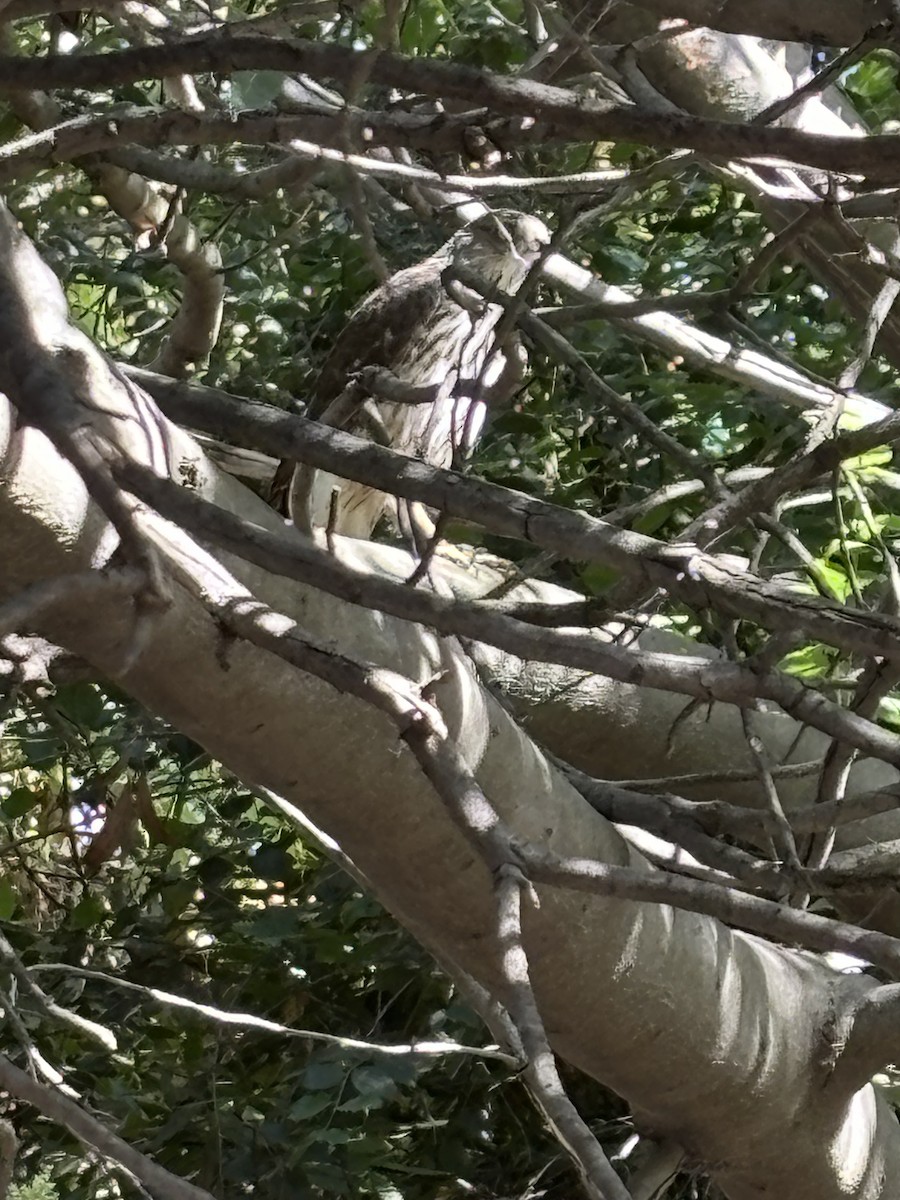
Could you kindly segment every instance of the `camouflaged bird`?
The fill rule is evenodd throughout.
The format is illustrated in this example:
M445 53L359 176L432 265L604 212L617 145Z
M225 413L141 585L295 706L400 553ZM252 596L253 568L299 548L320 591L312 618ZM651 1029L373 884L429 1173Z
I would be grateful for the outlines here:
M504 310L458 281L472 277L503 294L515 294L551 237L542 222L525 214L485 213L458 232L436 254L392 276L354 310L323 366L307 415L364 437L374 438L405 454L444 468L468 455L478 439L486 416L485 397L502 373L506 357L495 349L494 331ZM277 488L288 491L288 512L298 527L307 531L325 528L347 536L368 538L384 513L402 525L401 501L362 485L285 461L276 473L271 498L277 505ZM406 403L385 400L381 395L360 404L359 377L366 368L385 368L399 387L428 390L428 402Z

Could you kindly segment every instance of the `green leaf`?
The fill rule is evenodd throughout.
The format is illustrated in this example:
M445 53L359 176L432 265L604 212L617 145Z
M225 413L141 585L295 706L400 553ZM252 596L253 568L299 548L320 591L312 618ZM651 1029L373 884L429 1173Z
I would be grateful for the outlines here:
M350 1079L353 1085L361 1095L385 1097L392 1097L397 1095L398 1091L395 1080L388 1071L378 1064L367 1064L356 1068L351 1072Z
M9 921L12 917L16 909L18 902L17 892L7 876L0 879L0 921Z
M337 1128L323 1128L321 1129L312 1131L307 1134L310 1141L319 1142L334 1146L345 1145L351 1140L353 1135L348 1130Z
M268 106L280 92L286 76L284 72L268 70L238 71L231 76L231 89L229 95L229 105L232 109L240 111L259 109Z
M302 1073L302 1083L309 1091L333 1090L342 1083L347 1073L342 1063L330 1061L321 1061L309 1064Z
M196 883L188 878L160 888L160 900L162 908L167 917L172 918L180 916L194 901L195 894L197 890Z
M881 700L878 707L878 720L884 724L896 729L900 729L900 698L894 697L888 697Z
M263 844L251 857L248 864L252 872L261 880L287 881L294 875L293 862L288 853L280 846L269 844Z
M46 731L40 731L24 740L21 747L25 759L28 764L37 767L56 762L63 752L64 744L61 737Z
M247 930L255 938L268 943L280 943L295 937L298 931L298 915L294 909L281 906L270 906L256 918L247 924Z
M12 790L8 796L4 798L0 807L6 816L11 819L19 818L29 812L40 804L43 798L42 793L26 787L19 787Z
M780 663L781 669L796 676L823 676L830 670L835 652L828 647L820 644L810 644L788 654Z
M316 1115L333 1104L333 1097L322 1091L317 1093L302 1096L288 1109L288 1116L295 1120L306 1120Z
M842 466L845 471L858 472L886 466L891 463L893 456L893 449L888 446L879 446L853 458L844 460Z
M601 595L605 592L619 579L620 575L615 569L601 564L592 563L583 568L580 574L581 581L588 592L593 595Z
M95 685L84 683L65 686L59 689L54 698L54 705L60 713L74 724L87 729L98 729L106 727L113 718L113 712L106 709L106 699Z
M101 900L93 895L88 893L78 902L70 912L66 922L71 929L90 929L106 918L108 912Z

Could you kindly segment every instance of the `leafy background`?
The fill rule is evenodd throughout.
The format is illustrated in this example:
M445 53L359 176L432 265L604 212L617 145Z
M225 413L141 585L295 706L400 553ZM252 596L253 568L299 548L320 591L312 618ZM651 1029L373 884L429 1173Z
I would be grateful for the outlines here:
M78 682L57 689L23 688L6 695L0 757L0 924L26 963L79 968L300 1028L387 1044L442 1037L479 1046L488 1035L425 953L309 840L300 840L198 746L101 683ZM26 1025L40 1048L100 1116L171 1169L224 1197L377 1196L407 1200L464 1196L569 1196L577 1184L517 1082L503 1067L475 1056L387 1057L228 1026L154 1001L109 981L58 969L37 976L59 1001L116 1031L120 1049L112 1056L22 1007ZM348 311L376 282L350 211L343 177L325 170L290 209L281 196L250 205L208 192L187 194L185 210L202 234L220 245L227 279L226 322L203 378L241 395L299 407ZM676 535L707 503L703 494L645 503L679 476L678 469L580 391L564 371L533 348L528 381L512 406L495 416L475 465L487 477L598 515L644 501L633 527L665 537ZM8 199L65 285L76 321L114 355L140 364L150 361L180 300L180 277L162 255L141 251L84 174L65 167L22 182ZM611 283L665 297L728 288L760 251L767 227L742 194L692 166L636 189L578 228L567 249ZM805 422L629 339L603 320L581 316L564 330L600 375L688 447L725 470L772 464L803 443ZM883 453L853 465L826 493L781 515L809 552L806 567L777 542L760 546L760 569L876 607L883 601L886 558L897 536L896 477ZM856 353L860 331L797 262L783 260L730 315L713 304L695 319L778 351L830 381ZM398 35L401 51L513 71L530 53L519 5L511 0L413 0ZM17 1166L18 1199L104 1197L132 1190L110 1164L86 1154L67 1134L8 1098L0 1106L23 1140ZM544 176L605 165L650 166L658 157L641 147L584 146L509 155L504 171ZM878 51L850 70L844 84L875 129L900 118L895 59ZM392 269L407 265L439 246L447 232L386 206L371 213L379 249ZM619 1100L583 1079L570 1080L574 1095L611 1155L626 1144L632 1131ZM270 102L277 81L260 72L205 85L237 110ZM378 34L381 7L370 3L330 24L326 35L345 44L367 44ZM811 680L840 675L845 666L833 651L812 644L793 651L784 665ZM575 566L547 568L550 578L600 596L617 582L611 571ZM157 84L78 97L78 112L103 111L110 102L157 103ZM868 394L894 404L897 385L887 364L874 357L859 384ZM99 52L119 45L118 32L96 14L83 20L81 44ZM247 170L263 162L263 151L229 148L202 152L213 163ZM46 22L16 24L15 47L25 55L47 49ZM558 232L579 214L574 200L530 208ZM717 641L722 633L670 605L661 614L695 636ZM0 110L0 138L23 131L13 112ZM756 549L752 534L735 534L726 549L747 554ZM672 1195L697 1196L703 1187L687 1176ZM231 16L261 14L270 4L230 6ZM486 549L515 556L518 548L485 536ZM900 724L894 699L887 700L881 719ZM479 541L478 531L459 527L458 540ZM564 302L545 288L542 305ZM324 33L311 21L298 34Z

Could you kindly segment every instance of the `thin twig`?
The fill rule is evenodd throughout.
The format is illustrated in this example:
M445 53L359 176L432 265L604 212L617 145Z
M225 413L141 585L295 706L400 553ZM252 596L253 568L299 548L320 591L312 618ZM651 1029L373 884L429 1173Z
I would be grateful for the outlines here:
M494 1047L474 1047L451 1041L413 1041L406 1044L390 1045L289 1027L251 1014L226 1010L158 989L139 984L102 972L61 963L45 963L32 969L42 973L59 972L104 983L136 993L160 1005L185 1010L217 1024L290 1038L325 1043L344 1050L384 1057L402 1057L407 1056L440 1057L458 1055L496 1059L513 1068L519 1067L517 1060Z
M545 1117L557 1140L576 1165L586 1192L594 1200L630 1200L629 1193L615 1172L598 1141L569 1098L559 1073L534 994L529 975L528 959L523 942L521 911L522 893L535 896L519 868L510 865L500 869L495 886L498 912L498 932L504 980L507 985L506 1007L519 1035L526 1061L524 1076L532 1096Z
M117 1049L116 1037L106 1028L59 1005L37 985L5 936L0 932L0 964L14 976L20 986L29 996L40 1013L54 1021L78 1032L111 1052Z

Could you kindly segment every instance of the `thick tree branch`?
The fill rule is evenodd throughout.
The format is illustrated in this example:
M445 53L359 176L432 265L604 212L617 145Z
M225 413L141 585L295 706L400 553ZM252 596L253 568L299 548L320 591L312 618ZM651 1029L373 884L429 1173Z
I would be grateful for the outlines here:
M523 942L522 919L523 894L538 902L535 894L516 867L502 868L496 883L498 910L498 937L508 989L507 1009L519 1035L526 1060L524 1075L533 1096L560 1144L576 1164L587 1195L595 1200L631 1200L630 1194L616 1174L592 1131L580 1115L566 1092L538 1009L529 975L527 954Z
M863 1086L875 1072L889 1064L896 1065L900 1062L900 1038L897 1033L900 1026L900 984L895 983L875 988L862 998L837 1029L840 1040L836 1043L836 1060L831 1081L832 1086L847 1091Z
M671 547L652 538L617 529L597 519L501 487L433 467L374 444L266 406L252 405L216 390L171 383L131 369L128 375L148 388L172 419L220 438L229 438L267 454L297 460L411 500L418 500L506 537L513 537L575 560L603 561L641 584L661 587L698 608L711 606L728 615L751 619L772 630L803 630L811 637L867 655L900 658L900 621L890 617L844 608L772 585L729 566L689 545Z
M900 738L805 687L799 680L775 671L756 671L750 666L634 650L594 635L541 629L494 610L491 601L466 603L343 567L331 554L304 540L291 544L283 536L255 527L132 463L112 468L120 482L153 505L162 515L223 545L233 553L277 573L305 582L349 601L434 627L440 631L494 644L525 659L558 663L595 672L618 680L746 706L761 698L775 701L792 714L858 748L900 766Z
M480 132L491 116L482 110L458 115L331 110L306 112L300 115L264 113L228 115L128 107L111 115L75 117L39 134L33 134L0 147L0 184L27 177L41 170L95 153L110 155L131 146L283 145L289 147L293 140L340 149L349 135L357 146L381 146L463 153L466 149L466 136ZM490 136L504 146L526 145L539 140L563 140L563 128L543 127L539 131L517 119L490 122ZM256 199L293 180L296 169L279 163L280 170L250 190ZM308 173L308 163L304 161L302 175Z
M799 0L787 5L778 0L761 0L749 6L739 0L635 0L636 4L661 19L684 18L691 26L704 26L732 33L749 34L780 41L845 46L857 41L876 25L889 23L895 16L890 0ZM591 12L595 0L586 7Z
M264 783L297 798L364 864L376 890L423 940L500 992L491 926L494 903L489 873L438 800L411 753L399 752L397 716L411 718L406 740L425 727L417 685L430 683L454 752L522 844L552 843L555 858L538 865L554 882L541 887L541 907L523 914L536 995L555 1049L626 1095L653 1125L709 1155L717 1182L736 1195L761 1195L776 1171L795 1181L797 1197L826 1200L846 1194L845 1178L830 1152L837 1137L855 1137L854 1179L876 1196L887 1171L894 1179L900 1146L893 1116L871 1101L846 1118L808 1089L802 1145L786 1114L808 1076L810 1052L842 985L816 959L765 945L721 925L668 906L660 894L644 905L597 899L597 873L566 862L566 855L633 865L641 887L654 878L606 824L579 799L475 681L453 645L382 616L346 609L311 587L286 585L227 556L202 555L192 540L167 526L166 562L177 580L171 607L154 616L152 653L120 668L123 615L113 603L85 612L64 602L50 622L55 639L76 649L249 781ZM26 488L0 490L10 501L0 524L4 546L13 543L24 525L32 536L15 567L20 572L55 572L75 543L79 566L103 555L83 531L86 500L77 477L69 482L79 504L77 535L62 547L75 518L54 525L35 551L32 540L44 530ZM212 480L199 456L185 462L175 453L154 463L160 474L183 474L202 495L220 488L228 502L263 525L275 526L272 514L226 481ZM14 479L35 455L44 468L33 488L52 495L61 459L30 429L11 435ZM401 705L373 707L371 687L414 680ZM838 929L783 923L771 936L837 938ZM328 686L314 673L341 658L358 690L347 695L342 673ZM722 1016L732 1029L733 1066L722 1071ZM658 987L658 980L677 972L691 983L690 995ZM379 665L360 682L358 662L402 664L393 677ZM742 905L737 920L769 920L769 912ZM177 448L186 443L153 412L152 419ZM147 413L137 389L124 389L141 421ZM298 619L318 643L309 659L310 639L296 633ZM297 652L297 670L285 665L285 645ZM743 1115L738 1137L727 1118L737 1109ZM142 462L154 461L143 444L133 454ZM143 514L154 533L163 529L153 514Z
M0 1200L7 1200L10 1185L12 1181L18 1147L18 1141L12 1124L4 1119L0 1119Z
M519 849L528 879L536 883L626 899L652 901L714 916L720 920L784 942L796 942L810 949L841 951L881 966L893 976L900 975L900 939L797 909L770 900L718 885L671 875L643 873L601 862L575 858L559 859L540 848L520 845Z
M175 75L209 72L226 75L239 70L263 69L307 73L317 78L349 80L364 61L367 78L373 83L406 89L429 96L446 96L501 114L564 126L571 140L629 140L666 149L691 148L713 158L773 157L846 174L862 174L875 181L896 182L900 177L896 136L824 138L788 128L770 128L707 120L674 112L650 113L580 96L564 89L427 58L410 59L382 51L356 51L323 42L218 36L99 55L83 55L43 59L0 58L0 92L24 88L106 87Z

